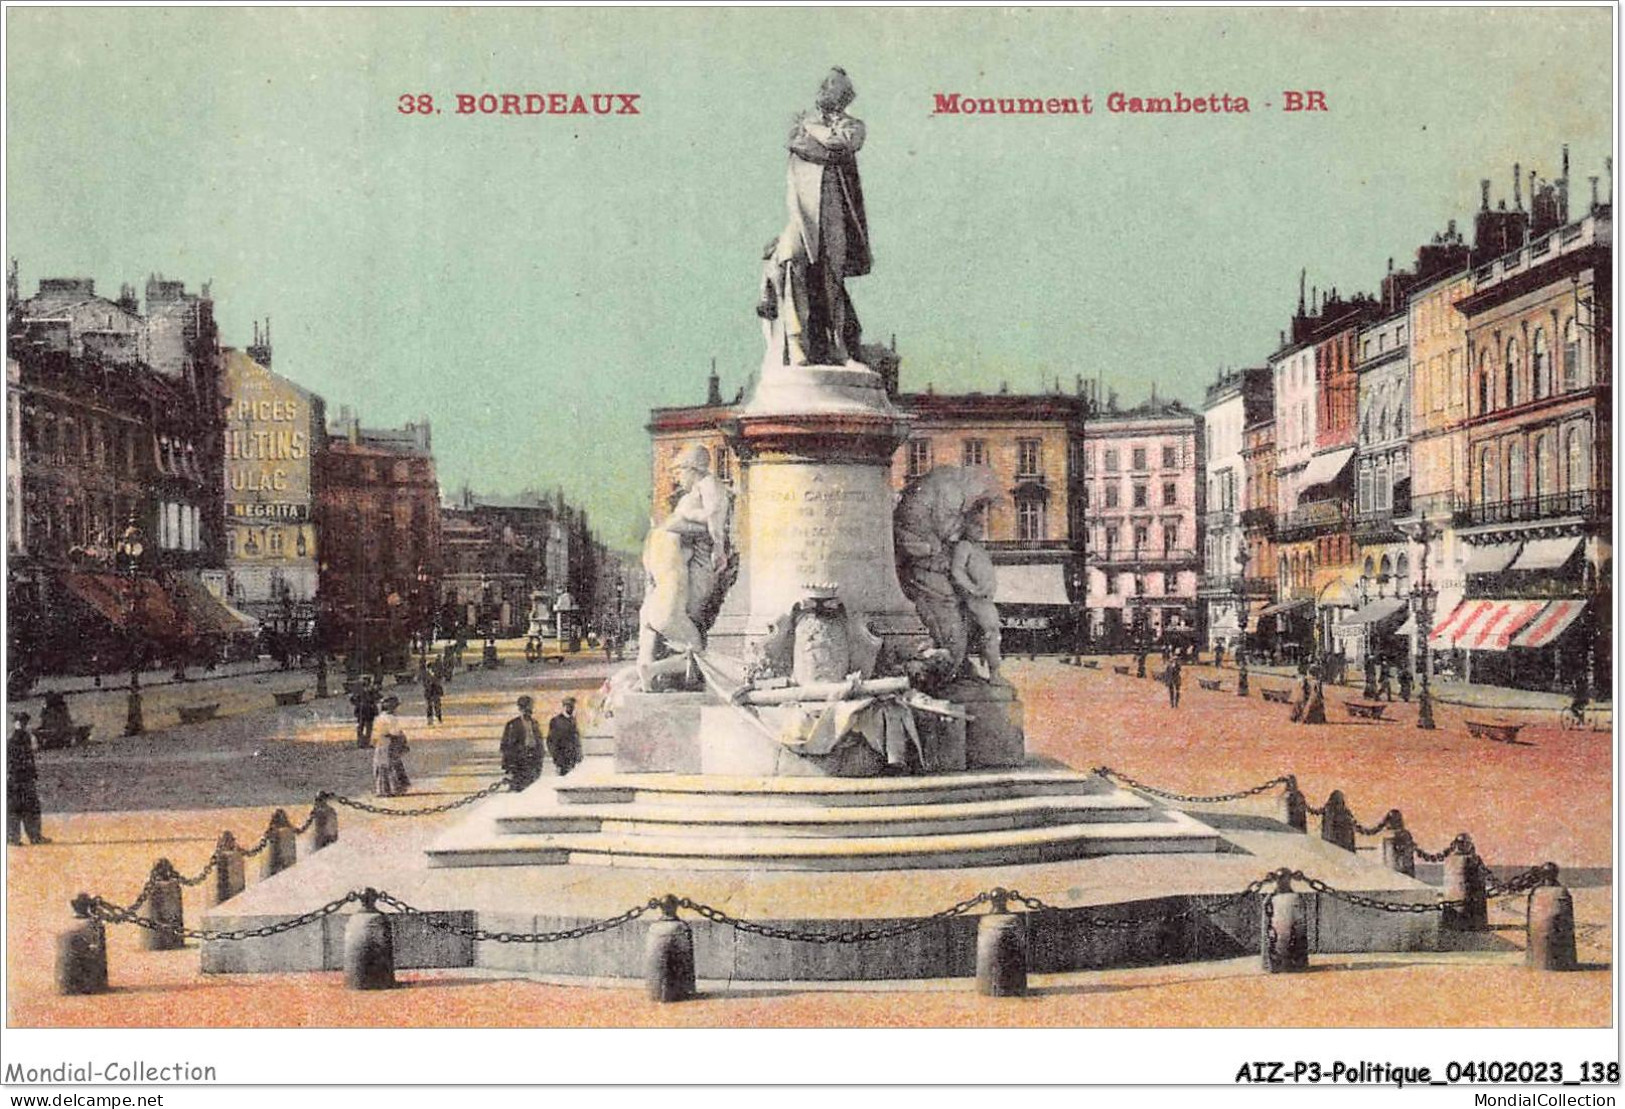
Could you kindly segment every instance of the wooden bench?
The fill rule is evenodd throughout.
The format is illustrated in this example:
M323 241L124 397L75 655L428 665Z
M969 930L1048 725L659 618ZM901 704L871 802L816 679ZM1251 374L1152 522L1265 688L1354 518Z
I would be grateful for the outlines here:
M395 673L394 679L397 686L412 685L417 683L417 673L413 671Z
M1079 664L1081 667L1099 670L1099 661L1094 659L1082 659Z
M1197 679L1199 687L1205 690L1215 692L1222 692L1224 688L1220 679Z
M1128 676L1130 673L1130 667L1126 665L1114 665L1113 669L1116 674L1124 676Z
M1518 734L1524 725L1498 722L1466 720L1466 726L1472 737L1507 743L1518 743Z
M288 707L298 705L302 703L306 691L301 689L276 692L272 692L276 707Z
M1290 704L1292 700L1292 693L1291 689L1269 688L1264 688L1260 691L1265 701L1282 704Z
M207 704L177 707L177 711L180 723L184 725L201 723L214 719L218 713L220 706L219 702Z
M1380 721L1385 719L1386 704L1371 702L1348 701L1345 706L1352 718L1368 720Z

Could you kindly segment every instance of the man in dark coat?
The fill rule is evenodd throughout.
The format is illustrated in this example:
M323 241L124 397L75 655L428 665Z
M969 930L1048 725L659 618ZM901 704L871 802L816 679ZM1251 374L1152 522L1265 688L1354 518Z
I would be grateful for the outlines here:
M442 704L444 689L438 665L427 665L423 670L422 682L424 691L426 722L431 724L443 721Z
M352 697L356 723L357 748L370 748L373 744L372 738L374 723L379 711L379 690L370 677L364 676Z
M1170 707L1178 708L1182 689L1182 664L1177 654L1170 657L1164 676L1168 686L1168 690Z
M551 719L546 743L548 752L561 776L568 774L582 759L581 744L579 732L574 716L576 701L575 697L567 697L563 699L561 711Z
M533 783L541 773L544 758L543 741L539 725L533 715L533 699L526 694L516 699L519 715L509 720L505 726L501 742L501 757L503 770L511 780L514 791L523 790Z
M41 807L38 793L36 764L33 749L33 738L28 729L30 714L19 712L14 715L15 725L8 738L7 753L6 823L8 844L22 845L22 832L26 831L29 841L35 845L52 842L41 832Z

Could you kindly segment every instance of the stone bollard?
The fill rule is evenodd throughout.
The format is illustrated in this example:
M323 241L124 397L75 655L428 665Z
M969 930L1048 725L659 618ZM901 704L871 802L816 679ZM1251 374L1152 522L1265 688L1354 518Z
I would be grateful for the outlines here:
M264 849L261 867L261 879L268 878L294 865L297 860L297 834L284 809L279 808L273 813L267 833L268 839Z
M1411 833L1401 824L1392 826L1390 835L1385 836L1381 842L1381 853L1383 865L1389 870L1415 878L1415 842Z
M308 844L305 854L311 854L337 841L339 837L338 814L331 805L326 794L322 792L315 800L310 816L310 826Z
M1275 892L1264 895L1261 901L1261 951L1263 968L1269 973L1287 973L1305 971L1308 965L1307 908L1301 895L1292 891L1290 876L1278 875Z
M977 992L983 996L998 997L1024 996L1027 992L1028 948L1025 915L1008 912L1008 891L996 888L992 893L993 908L978 920L976 958Z
M644 967L647 997L656 1002L676 1002L695 997L695 968L692 932L688 924L677 918L677 897L668 895L659 902L663 918L649 925L644 952Z
M224 903L243 891L246 884L245 880L243 852L230 831L223 831L219 839L215 853L215 871L210 888L210 907Z
M1280 804L1281 821L1289 827L1299 832L1307 832L1307 801L1299 789L1295 777L1289 777Z
M58 993L64 996L95 994L108 991L108 975L105 926L90 915L92 900L88 894L81 893L71 902L76 923L56 936L56 978Z
M1444 860L1444 889L1446 902L1464 902L1460 907L1447 906L1441 911L1441 927L1457 931L1487 931L1487 902L1485 869L1469 837L1464 834L1457 837L1455 853Z
M145 950L175 950L185 947L184 938L178 930L184 928L182 889L177 872L168 858L161 858L154 866L148 883L149 889L145 915L163 928L139 928L141 948Z
M1569 891L1558 882L1558 867L1549 863L1544 884L1531 890L1528 898L1526 924L1527 931L1526 966L1535 969L1553 971L1570 971L1578 968L1573 900Z
M395 964L392 932L389 919L376 908L377 891L369 888L362 893L362 910L350 916L346 924L343 946L343 961L346 988L353 990L379 990L396 988L397 984L394 974Z
M1356 850L1355 829L1355 821L1340 790L1334 790L1327 798L1321 816L1321 837L1323 841L1330 843L1352 853Z

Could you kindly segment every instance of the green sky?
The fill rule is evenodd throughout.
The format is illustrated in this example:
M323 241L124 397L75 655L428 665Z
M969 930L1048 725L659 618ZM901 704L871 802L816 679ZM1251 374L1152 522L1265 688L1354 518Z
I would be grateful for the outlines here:
M1100 375L1130 400L1149 386L1194 401L1218 366L1261 362L1294 304L1299 266L1320 286L1364 290L1452 217L1468 229L1483 175L1506 197L1514 160L1556 177L1560 142L1570 142L1579 207L1609 151L1611 11L1604 9L728 10L10 9L7 13L8 245L29 291L41 276L88 275L105 291L155 272L212 285L226 342L245 346L253 318L272 316L278 369L376 424L430 416L443 486L503 491L558 485L591 508L609 540L630 545L647 510L647 409L700 400L712 356L731 392L761 359L754 301L761 245L784 225L784 131L831 63L852 73L870 140L860 159L877 261L852 294L870 336L898 334L906 388L1033 390L1051 376ZM638 92L639 117L458 118L454 92ZM933 92L1096 97L1093 117L932 118ZM1248 116L1114 117L1103 110L1109 91L1151 96L1229 92L1252 101ZM1333 110L1320 116L1281 114L1281 89L1323 88ZM445 112L428 118L398 114L398 96L429 91Z

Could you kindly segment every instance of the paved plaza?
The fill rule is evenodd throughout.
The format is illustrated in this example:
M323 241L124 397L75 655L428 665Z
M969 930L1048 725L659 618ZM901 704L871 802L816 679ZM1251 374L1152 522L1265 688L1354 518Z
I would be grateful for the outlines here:
M409 988L379 996L346 992L340 974L202 975L196 944L175 952L141 952L129 926L111 929L109 995L59 999L52 982L53 934L68 923L67 900L83 889L122 904L135 896L154 860L168 856L184 875L201 870L223 828L252 844L280 805L299 823L318 789L370 799L370 752L355 749L347 701L335 699L278 711L241 675L240 710L223 719L129 738L99 730L88 747L40 755L47 847L8 847L9 1022L26 1026L176 1025L902 1026L1477 1025L1605 1025L1609 1016L1611 753L1608 732L1562 730L1550 709L1440 705L1436 732L1416 730L1414 706L1394 705L1391 722L1351 721L1343 702L1359 689L1328 689L1328 725L1308 728L1286 721L1287 706L1264 702L1259 691L1288 685L1288 678L1255 673L1251 698L1234 696L1234 668L1188 667L1182 705L1171 709L1161 685L1114 672L1129 659L1101 657L1095 670L1048 658L1013 661L1008 668L1027 705L1029 750L1083 769L1103 765L1160 787L1193 794L1228 792L1294 772L1312 805L1341 788L1361 824L1399 807L1421 847L1436 851L1466 830L1491 868L1503 876L1547 860L1558 862L1576 899L1582 971L1564 975L1532 973L1522 966L1521 898L1491 901L1491 934L1475 952L1315 957L1316 974L1268 977L1247 959L1034 977L1034 995L1015 1002L978 997L968 980L807 989L703 982L700 1001L656 1006L634 984L570 985L511 976L403 970ZM459 674L447 690L445 724L425 727L416 688L401 687L415 791L393 807L430 805L470 793L493 780L497 741L513 695L532 690L544 720L566 689L594 690L611 669L602 659L581 656L558 666L523 664ZM340 809L341 837L428 838L460 815L391 819ZM1472 737L1464 721L1485 715L1525 725L1513 745ZM1221 807L1240 816L1270 812L1274 794ZM187 922L195 924L204 909L201 889L186 891ZM1203 690L1196 679L1219 680L1223 691ZM1436 866L1418 874L1437 883Z

